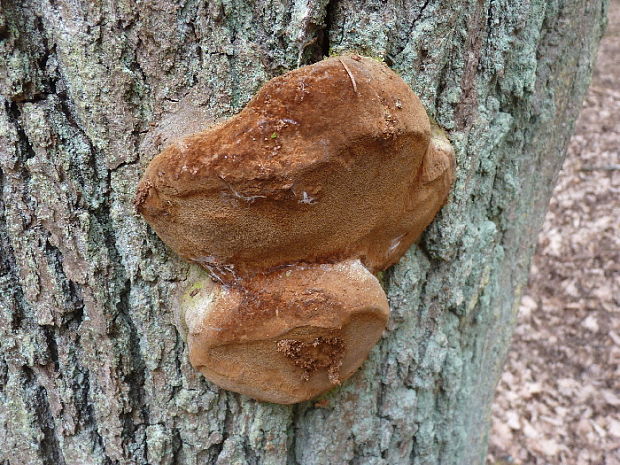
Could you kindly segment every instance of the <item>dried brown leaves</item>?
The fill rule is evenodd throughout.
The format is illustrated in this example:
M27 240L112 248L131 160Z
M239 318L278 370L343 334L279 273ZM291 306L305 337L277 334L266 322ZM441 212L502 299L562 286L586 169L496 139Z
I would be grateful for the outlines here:
M534 260L529 288L522 300L515 338L497 391L490 445L489 464L620 465L620 169L612 169L620 164L620 2L616 1L611 6L609 28L600 50L597 69L581 115L540 237L537 254Z

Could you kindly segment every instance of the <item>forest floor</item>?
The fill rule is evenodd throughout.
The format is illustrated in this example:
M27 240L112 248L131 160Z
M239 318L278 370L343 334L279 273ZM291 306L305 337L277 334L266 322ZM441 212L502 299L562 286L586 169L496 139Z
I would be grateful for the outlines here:
M533 261L529 284L521 303L517 327L505 368L497 390L490 441L489 464L565 465L620 465L620 0L612 0L607 33L601 44L592 84L587 96L540 236L536 255Z

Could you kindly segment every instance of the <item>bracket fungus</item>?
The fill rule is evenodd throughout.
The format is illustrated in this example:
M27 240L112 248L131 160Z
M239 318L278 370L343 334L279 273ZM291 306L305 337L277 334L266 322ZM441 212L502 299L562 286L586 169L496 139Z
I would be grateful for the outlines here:
M225 122L173 143L151 161L138 187L135 205L162 240L184 259L201 265L207 272L187 288L181 297L177 323L188 340L190 361L208 379L225 388L262 400L288 404L310 399L342 382L361 365L385 328L389 313L387 298L374 274L394 264L421 234L445 202L455 175L453 149L441 129L432 125L418 97L398 75L376 60L355 55L334 57L292 71L268 81L240 113Z

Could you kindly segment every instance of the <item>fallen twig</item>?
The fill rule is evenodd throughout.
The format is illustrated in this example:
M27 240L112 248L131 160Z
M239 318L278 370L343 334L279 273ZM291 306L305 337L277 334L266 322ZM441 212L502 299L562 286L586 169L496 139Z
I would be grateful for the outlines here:
M357 85L353 75L349 68L347 66L342 59L339 58L339 60L343 66L345 70L349 76L353 86L354 91L357 95Z
M616 171L620 170L620 164L611 164L613 165L609 165L595 166L594 165L584 166L580 168L580 171Z

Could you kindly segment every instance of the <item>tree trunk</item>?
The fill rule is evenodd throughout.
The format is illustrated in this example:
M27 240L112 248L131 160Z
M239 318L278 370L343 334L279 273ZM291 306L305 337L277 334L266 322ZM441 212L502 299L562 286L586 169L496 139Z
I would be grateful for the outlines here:
M509 343L518 299L526 279L536 237L592 68L592 63L605 21L607 0L416 0L411 2L326 0L264 2L173 0L132 1L2 0L0 19L0 183L2 190L0 214L0 463L4 465L123 464L483 464L493 393ZM449 201L421 241L384 278L392 312L388 330L360 372L320 402L309 402L290 407L257 402L222 390L204 380L188 363L186 346L172 323L175 290L189 268L169 251L134 211L132 201L141 172L170 136L236 113L266 80L292 68L317 61L324 55L351 51L380 58L402 75L423 101L430 115L448 130L457 154L457 180Z

